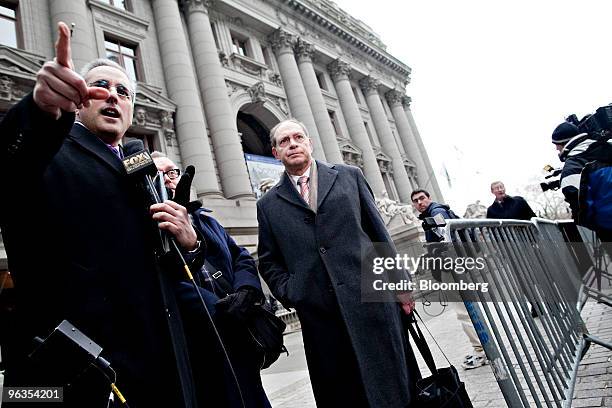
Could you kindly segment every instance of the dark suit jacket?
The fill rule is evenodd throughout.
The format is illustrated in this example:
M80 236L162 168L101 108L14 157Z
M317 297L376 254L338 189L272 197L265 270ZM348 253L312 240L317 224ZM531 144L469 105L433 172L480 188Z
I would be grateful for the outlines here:
M152 227L144 199L127 176L120 161L100 139L80 125L73 125L74 115L66 113L56 122L39 109L29 95L9 111L0 125L0 160L5 170L11 169L14 175L2 194L0 222L8 256L9 268L14 278L17 299L15 327L3 328L2 350L6 365L5 385L20 384L25 385L50 384L39 366L34 370L26 356L33 349L32 337L46 337L63 319L67 319L104 349L102 354L117 371L117 385L132 407L167 406L183 406L178 384L176 359L169 341L169 331L164 310L158 277L153 266ZM69 406L106 406L109 390L108 383L95 370L74 381L75 387L66 390ZM174 322L178 312L171 307L169 312Z
M327 370L335 370L335 355L345 348L352 350L357 360L358 374L364 384L345 384L348 389L336 389L338 395L350 395L363 389L371 407L406 407L410 401L409 387L412 380L406 366L407 350L397 303L362 303L360 293L362 251L371 248L374 241L394 246L377 210L372 193L361 171L355 167L343 165L330 165L317 161L318 179L318 209L316 215L303 201L287 175L258 201L259 241L258 251L260 272L274 295L287 307L294 307L299 315L313 388L318 406L330 406L329 400L316 394L324 388ZM333 341L334 336L342 338L345 332L349 335L345 342ZM351 375L349 366L339 372L346 376ZM338 325L329 317L339 315Z

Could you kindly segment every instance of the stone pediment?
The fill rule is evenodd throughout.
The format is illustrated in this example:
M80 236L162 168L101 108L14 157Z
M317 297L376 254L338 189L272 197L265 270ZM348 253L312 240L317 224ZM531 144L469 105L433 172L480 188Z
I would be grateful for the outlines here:
M138 85L136 97L136 106L142 106L159 110L163 110L172 112L176 112L176 104L170 99L162 95L159 88L143 83L139 82Z
M0 74L9 76L17 80L18 78L24 80L24 82L34 83L37 71L41 68L45 61L45 57L21 50L5 46L0 45Z
M379 151L376 155L376 160L379 161L391 162L391 158L387 155L381 151Z
M346 140L339 143L339 147L341 151L351 153L358 155L362 155L362 150L357 147L353 142L349 140Z
M415 168L416 168L416 164L414 162L402 155L403 162L404 166Z

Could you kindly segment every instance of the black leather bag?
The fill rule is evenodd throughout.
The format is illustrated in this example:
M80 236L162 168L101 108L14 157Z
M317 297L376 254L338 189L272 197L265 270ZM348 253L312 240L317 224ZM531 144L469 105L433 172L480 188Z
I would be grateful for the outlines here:
M282 320L273 313L262 306L255 308L251 317L247 323L248 330L257 347L262 354L263 358L260 367L261 370L268 368L272 364L279 358L281 353L289 353L283 343L283 335L286 325Z
M257 350L262 357L260 365L260 370L266 369L278 359L281 353L289 354L284 344L284 332L286 325L281 319L262 305L254 305L245 324ZM221 272L218 270L210 275L217 286L227 295L233 293L233 287ZM207 259L204 266L209 272L216 269Z
M414 406L421 408L472 408L473 406L469 397L455 367L449 362L449 367L443 368L437 368L429 347L414 317L415 313L421 319L415 310L408 328L408 329L418 349L432 374L432 375L417 381L416 386L416 393Z

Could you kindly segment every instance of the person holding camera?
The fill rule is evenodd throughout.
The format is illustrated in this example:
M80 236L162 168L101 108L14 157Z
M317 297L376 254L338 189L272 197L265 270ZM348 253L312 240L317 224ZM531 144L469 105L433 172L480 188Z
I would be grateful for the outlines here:
M552 135L552 143L556 145L560 161L564 163L560 178L560 184L561 190L570 206L572 213L572 218L580 225L584 225L596 231L601 241L606 242L612 241L612 229L600 224L586 221L590 216L581 195L587 196L588 185L583 185L581 190L581 181L583 181L583 171L588 165L591 170L590 163L610 166L612 162L612 145L609 138L581 131L579 127L566 121L556 127ZM612 219L612 211L609 194L606 199L605 194L612 186L608 186L605 177L602 179L604 184L598 188L604 196L594 197L589 205L598 207L599 217Z
M457 316L457 320L461 323L462 328L468 339L472 347L473 352L465 356L462 365L463 369L468 370L480 367L486 365L488 361L484 352L483 347L473 326L466 308L462 303L454 302L453 307ZM414 207L420 214L418 218L421 220L438 215L440 215L445 219L456 219L460 218L452 211L448 205L435 202L431 199L429 192L422 189L411 192L411 200ZM427 243L431 243L440 242L441 237L432 229L425 229L425 238Z

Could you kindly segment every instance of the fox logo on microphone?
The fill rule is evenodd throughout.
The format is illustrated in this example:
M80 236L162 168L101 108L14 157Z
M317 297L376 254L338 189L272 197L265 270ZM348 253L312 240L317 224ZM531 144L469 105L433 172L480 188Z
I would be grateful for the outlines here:
M124 158L122 161L127 173L132 174L144 168L155 164L149 152L145 151L141 151Z

